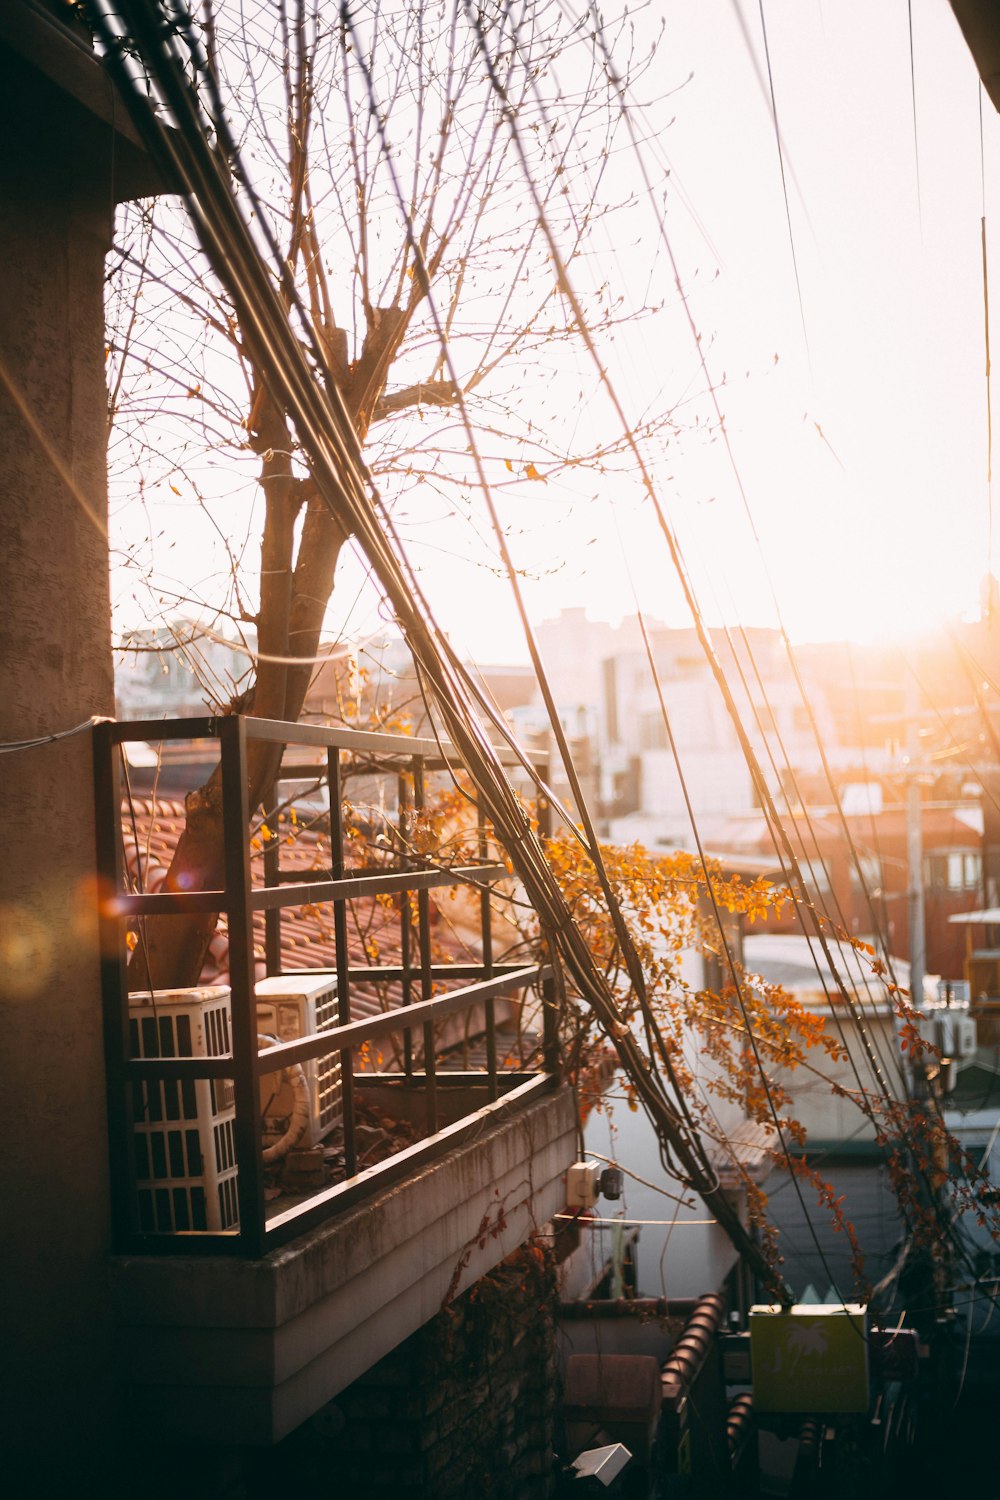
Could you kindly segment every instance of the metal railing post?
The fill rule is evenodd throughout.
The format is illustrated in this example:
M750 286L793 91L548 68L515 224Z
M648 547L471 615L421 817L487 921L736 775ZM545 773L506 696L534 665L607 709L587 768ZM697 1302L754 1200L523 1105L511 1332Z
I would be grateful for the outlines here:
M489 998L485 1003L486 1046L488 1089L488 1097L492 1101L498 1097L499 1089L498 1084L495 1001ZM484 978L490 979L493 974L493 953L491 891L485 886L480 892L480 925ZM477 799L477 850L480 858L485 864L489 853L485 818L481 803Z
M94 769L98 890L98 922L108 1116L109 1158L113 1246L123 1250L138 1232L138 1208L134 1135L132 1125L133 1086L127 1079L124 1065L129 1053L128 989L125 947L120 929L121 919L112 913L109 899L123 890L123 866L121 828L120 746L114 741L112 724L98 724L93 731L93 765Z
M418 908L419 949L421 976L421 1000L430 1000L433 990L430 924L430 898L428 890L420 889L417 896ZM433 1022L428 1022L423 1029L423 1058L426 1087L426 1119L428 1135L436 1133L438 1125L435 1040ZM424 757L416 756L413 761L414 807L418 819L425 806Z
M265 1210L258 1075L253 922L252 918L246 737L243 719L235 715L217 720L221 754L226 912L228 929L234 1088L236 1115L234 1131L238 1166L237 1186L240 1214L240 1238L250 1255L263 1254L265 1237Z
M554 976L550 976L542 981L541 991L543 1006L543 1061L546 1072L557 1076L561 1075L561 1058L558 1030L557 989ZM548 798L540 793L537 806L539 835L544 842L552 837L552 807Z
M280 907L266 909L264 915L265 937L265 969L268 976L280 975L281 971L281 927L282 913ZM280 840L275 826L273 839L263 841L263 867L265 888L274 888L280 884ZM264 800L265 816L268 803L273 801L276 809L277 780Z
M541 989L543 1008L543 1060L545 1072L559 1077L561 1071L561 1061L558 1030L557 990L555 979L551 975L543 979Z
M327 759L327 769L331 856L331 875L334 880L342 880L345 874L345 861L342 817L343 803L341 751L330 748ZM346 901L342 898L334 901L334 926L338 990L338 1019L340 1026L351 1022L350 981ZM345 1174L350 1178L357 1173L357 1158L354 1106L353 1049L343 1049L340 1054Z
M412 1002L412 968L411 957L412 935L411 912L409 893L404 891L400 893L400 960L403 973L401 993L403 1008L408 1007ZM398 825L402 845L405 850L409 840L409 789L406 776L403 772L397 777ZM413 1071L413 1050L412 1033L408 1030L403 1032L404 1049L404 1072L407 1080L412 1083Z

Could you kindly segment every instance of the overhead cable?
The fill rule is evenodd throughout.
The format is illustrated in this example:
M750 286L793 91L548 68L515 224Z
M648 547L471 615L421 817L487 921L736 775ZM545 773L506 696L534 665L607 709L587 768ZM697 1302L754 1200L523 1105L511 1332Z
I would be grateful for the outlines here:
M319 492L345 533L354 533L370 559L406 639L424 664L447 731L464 761L552 945L616 1049L660 1138L668 1141L686 1181L694 1186L758 1276L783 1299L787 1294L721 1189L701 1146L642 1053L620 1011L619 1001L597 966L548 867L539 837L507 780L493 746L478 719L471 684L425 606L408 563L390 543L383 504L362 459L359 442L335 381L327 375L305 309L295 306L316 366L311 369L237 204L228 170L208 142L214 130L234 163L239 159L221 120L207 115L186 74L179 38L186 40L189 62L199 56L184 17L168 22L150 0L120 0L112 11L109 0L95 0L92 10L112 68L138 129L152 151L181 183L204 249L216 274L234 298L241 330L276 402L291 418ZM177 128L168 135L146 89L151 83ZM296 305L290 273L278 265L282 293ZM135 54L142 60L142 81L135 72Z

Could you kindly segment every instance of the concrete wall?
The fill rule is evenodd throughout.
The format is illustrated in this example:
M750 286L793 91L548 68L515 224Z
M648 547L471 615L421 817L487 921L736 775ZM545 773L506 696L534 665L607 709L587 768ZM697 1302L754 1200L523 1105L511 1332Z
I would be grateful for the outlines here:
M130 1390L129 1431L140 1440L268 1445L280 1441L521 1245L565 1204L565 1173L577 1150L577 1113L570 1090L563 1087L524 1104L518 1113L494 1122L485 1110L479 1136L258 1262L222 1258L124 1257L112 1262L124 1357L122 1375Z
M556 1280L550 1252L533 1243L518 1250L452 1302L271 1449L240 1447L222 1442L194 1445L175 1441L161 1445L139 1436L122 1448L103 1493L116 1496L139 1488L144 1500L209 1497L213 1500L281 1500L285 1497L410 1497L414 1500L462 1500L481 1494L495 1500L546 1500L552 1495L559 1377L557 1367Z
M93 884L94 859L90 739L87 734L3 757L0 766L3 861L0 889L0 1022L4 1067L0 1170L4 1225L1 1422L8 1431L5 1452L15 1440L50 1445L101 1436L109 1421L110 1317L106 1284L107 1200L102 1034ZM103 261L110 242L111 206L107 175L89 173L78 149L79 110L0 45L0 501L0 743L43 735L113 711L106 528Z

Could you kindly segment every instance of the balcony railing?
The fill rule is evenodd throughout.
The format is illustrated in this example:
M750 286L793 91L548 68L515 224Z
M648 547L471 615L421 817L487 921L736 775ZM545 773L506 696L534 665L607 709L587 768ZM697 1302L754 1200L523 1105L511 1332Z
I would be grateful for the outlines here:
M95 730L95 771L108 1104L115 1245L119 1251L260 1255L411 1172L557 1083L558 1064L551 972L535 963L495 962L491 889L511 877L507 866L493 857L484 821L477 813L476 858L455 868L433 866L404 838L382 837L381 863L352 866L346 852L344 777L361 774L379 793L380 818L402 834L425 807L430 779L457 764L449 746L437 740L229 717L106 724ZM131 799L123 745L174 740L216 741L220 766L225 878L220 889L148 892L127 877L122 809ZM262 1126L262 1086L309 1066L335 1068L338 1099L339 1180L275 1201ZM253 739L320 754L306 770L328 793L329 823L322 868L282 869L282 840L271 833L256 861L252 848L246 748ZM332 906L335 960L329 986L336 1016L292 1040L259 1036L255 942L270 976L281 973L282 921L294 907ZM219 912L228 926L229 986L193 996L191 1014L173 991L128 995L128 932L142 940L145 918ZM463 886L472 891L477 909L479 962L442 962L432 943L431 890ZM360 1163L358 1112L371 1097L387 1099L408 1118L414 1139L373 1166ZM379 901L398 914L398 963L360 962L347 927L352 909ZM529 1058L504 1068L498 1049L497 1003L508 996L521 1014L530 995L539 1036ZM447 1066L448 1026L461 1016L477 1067ZM278 780L301 776L304 768L286 763ZM297 976L315 983L322 964ZM383 1047L396 1067L382 1071ZM254 913L263 913L263 933L255 932Z

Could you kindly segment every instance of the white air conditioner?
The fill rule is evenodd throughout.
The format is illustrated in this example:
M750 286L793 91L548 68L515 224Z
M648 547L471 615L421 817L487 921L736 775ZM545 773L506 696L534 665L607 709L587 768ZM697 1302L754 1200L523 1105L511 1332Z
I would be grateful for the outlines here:
M966 1060L974 1056L977 1045L977 1027L975 1019L962 1011L950 1010L939 1014L937 1018L937 1034L936 1043L943 1055L956 1060Z
M133 1087L133 1112L139 1227L142 1232L159 1234L232 1230L239 1228L234 1129L234 1089L232 1079L154 1080ZM224 986L133 993L129 998L130 1055L137 1059L230 1056L232 1051L230 1023L230 989Z
M337 976L328 970L267 977L256 984L257 1033L274 1037L279 1042L286 1042L338 1026ZM309 1123L300 1144L304 1147L317 1146L342 1120L342 1089L339 1051L332 1051L302 1063L309 1094ZM289 1128L295 1105L293 1084L280 1072L261 1076L262 1137L265 1148L282 1139Z
M967 1015L960 1015L955 1022L955 1055L961 1059L968 1059L974 1056L977 1048L977 1024L975 1018Z
M937 998L943 1004L951 1006L960 1006L969 1004L971 987L967 980L940 980L937 984Z

